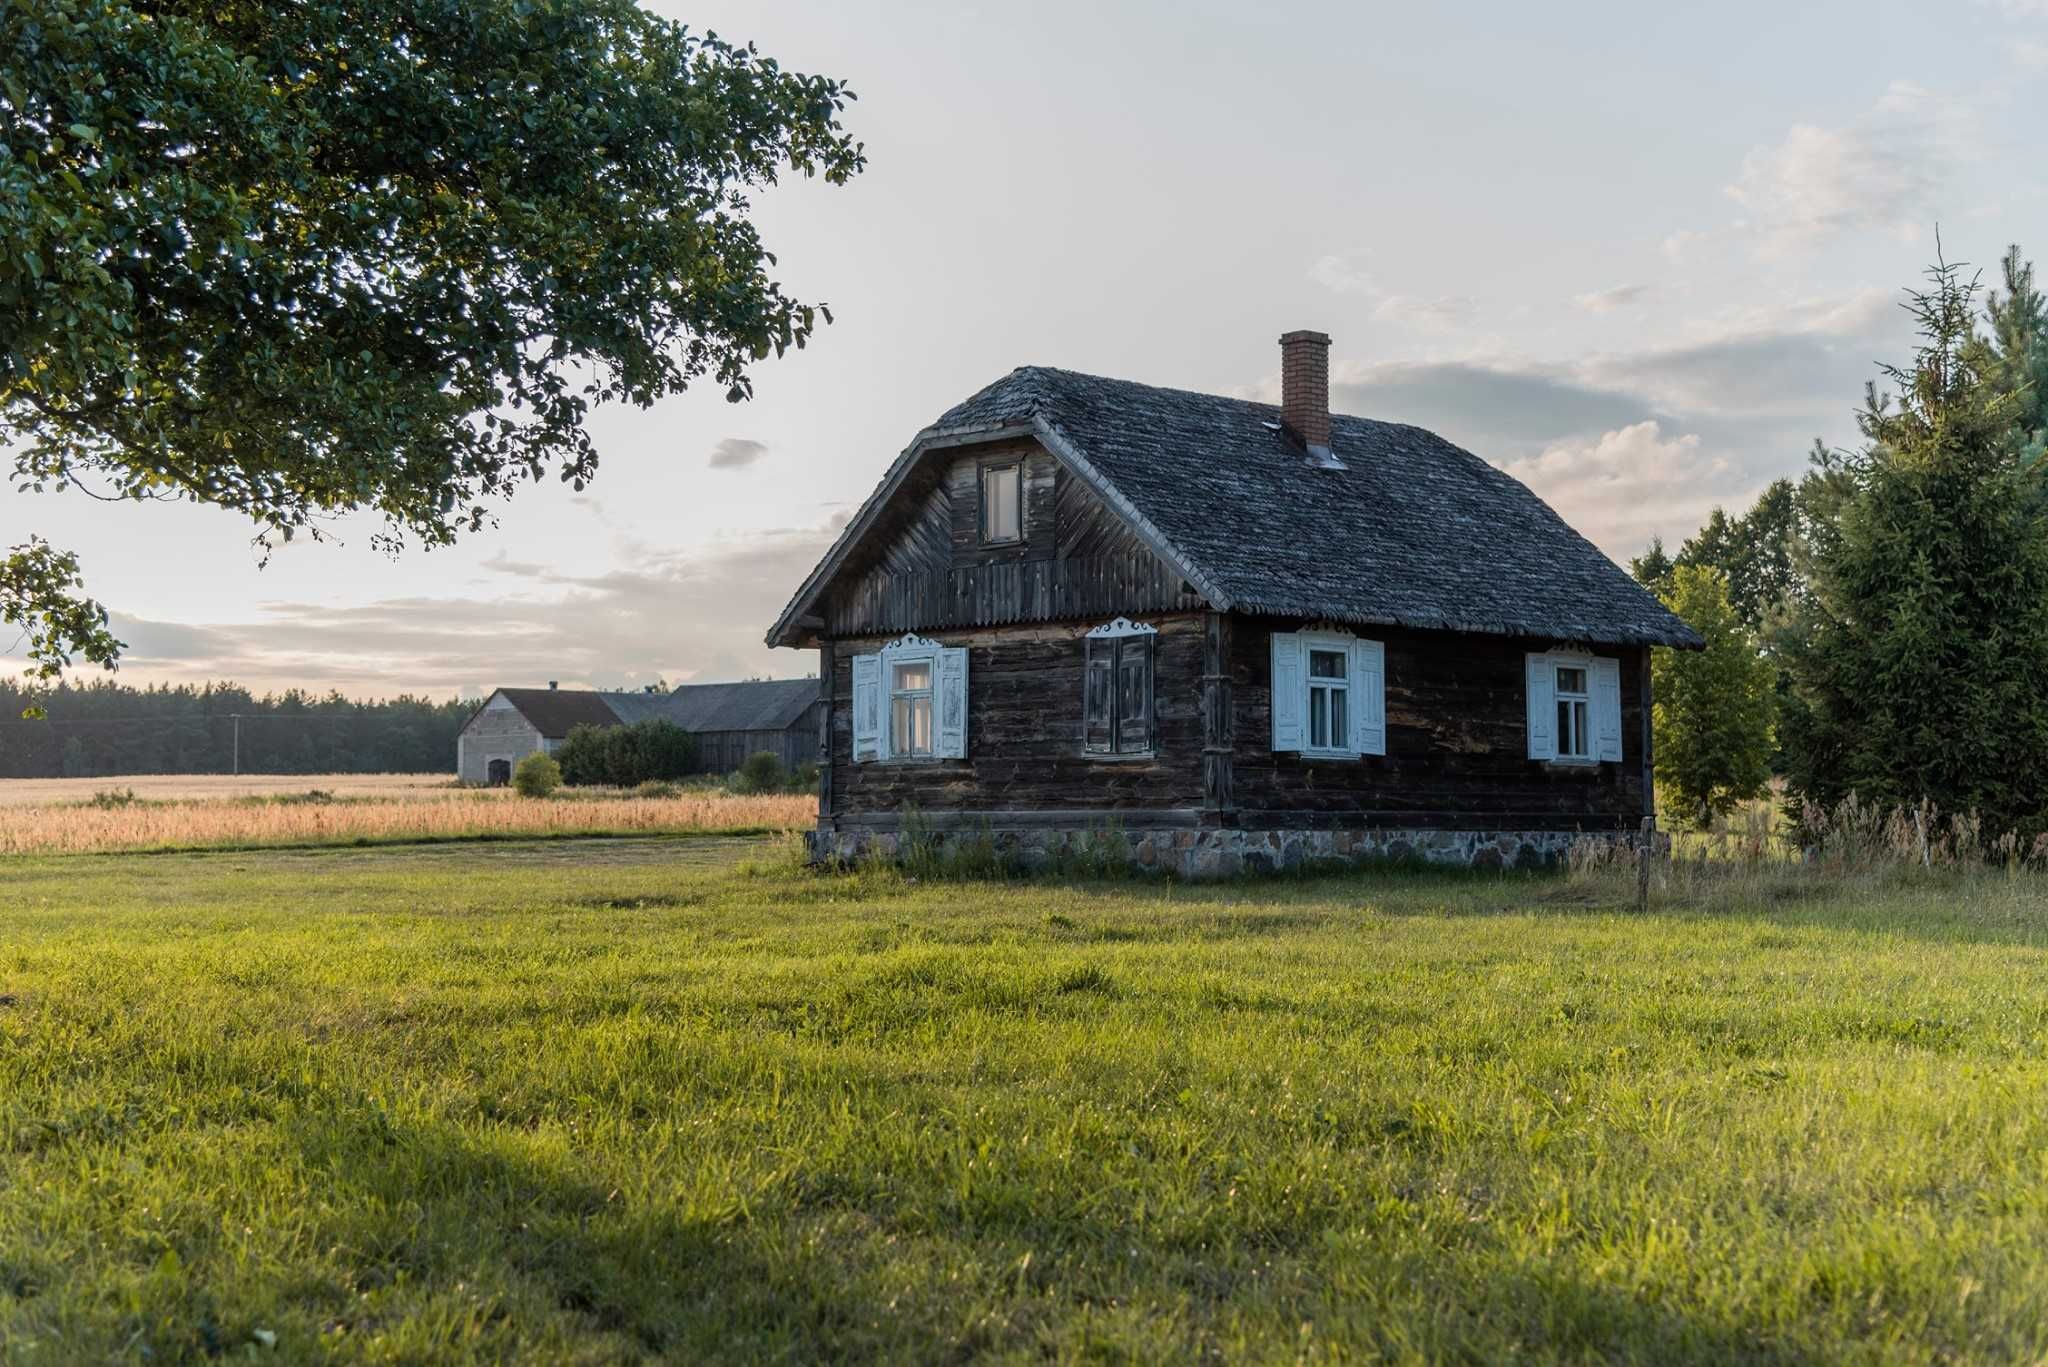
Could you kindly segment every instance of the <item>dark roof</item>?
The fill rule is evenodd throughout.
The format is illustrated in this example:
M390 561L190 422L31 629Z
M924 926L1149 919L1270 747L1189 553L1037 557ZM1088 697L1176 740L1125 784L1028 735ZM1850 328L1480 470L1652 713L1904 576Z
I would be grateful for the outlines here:
M784 730L799 723L820 699L820 685L817 679L789 679L678 686L667 694L605 694L622 718L631 721L646 716L664 717L693 732L752 731Z
M592 691L537 688L505 688L499 690L544 737L551 739L565 737L573 727L584 724L608 726L617 724L619 719L602 694Z
M605 727L661 716L693 732L782 730L799 723L820 695L817 679L753 681L679 686L667 693L515 688L498 689L545 738L564 738L574 726L586 724Z
M1023 367L950 409L912 445L769 635L776 642L829 578L908 466L926 449L985 435L1033 434L1089 482L1214 606L1251 613L1613 644L1700 645L1701 638L1522 484L1488 462L1419 427L1334 415L1331 450L1343 468L1321 468L1282 430L1276 406L1040 367Z

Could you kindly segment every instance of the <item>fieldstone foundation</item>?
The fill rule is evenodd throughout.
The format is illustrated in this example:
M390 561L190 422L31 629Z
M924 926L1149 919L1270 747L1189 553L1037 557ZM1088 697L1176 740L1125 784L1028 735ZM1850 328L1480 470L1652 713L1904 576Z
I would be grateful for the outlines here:
M1580 841L1633 845L1639 838L1634 832L1509 832L1403 829L1324 829L1267 831L1220 828L1145 831L1030 829L928 831L914 837L938 857L992 854L1027 869L1116 865L1199 880L1304 868L1416 862L1483 869L1535 869L1557 866ZM909 837L896 832L812 831L806 842L813 862L902 858Z

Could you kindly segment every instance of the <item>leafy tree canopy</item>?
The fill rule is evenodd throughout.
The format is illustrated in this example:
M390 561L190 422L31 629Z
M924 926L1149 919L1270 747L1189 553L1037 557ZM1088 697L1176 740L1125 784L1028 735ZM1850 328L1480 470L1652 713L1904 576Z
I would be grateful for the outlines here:
M1776 670L1758 652L1756 640L1731 603L1724 574L1717 568L1681 563L1673 567L1661 596L1667 606L1701 633L1706 647L1700 651L1657 650L1653 658L1653 770L1662 804L1680 824L1701 823L1760 793L1770 777Z
M488 521L487 503L550 471L580 489L599 464L583 420L596 402L647 404L708 376L735 402L750 395L749 366L807 340L828 311L785 295L750 216L749 194L790 171L843 184L865 160L838 120L851 94L840 81L790 72L755 50L654 17L627 0L12 0L0 9L0 444L11 445L17 488L207 502L249 515L263 545L359 509L382 515L381 543L441 544ZM65 553L28 538L0 563L0 620L16 625L46 673L74 653L111 666L120 649Z

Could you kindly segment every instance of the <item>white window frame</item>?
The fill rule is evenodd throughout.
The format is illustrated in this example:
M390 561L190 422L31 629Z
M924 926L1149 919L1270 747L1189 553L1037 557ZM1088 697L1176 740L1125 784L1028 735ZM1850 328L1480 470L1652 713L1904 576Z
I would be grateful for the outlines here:
M892 758L918 760L935 758L937 753L937 652L906 651L886 658L884 663L885 715L887 730L887 751ZM923 750L918 749L898 735L898 703L923 704L926 744ZM922 669L925 682L922 687L902 687L898 681L899 674L906 669Z
M1301 753L1317 757L1336 758L1353 758L1359 753L1349 747L1352 713L1352 664L1349 640L1340 643L1311 640L1305 643L1304 664L1306 746ZM1314 671L1314 659L1318 655L1336 655L1344 671L1339 677L1317 676ZM1317 696L1320 692L1325 698L1326 743L1317 746L1314 735ZM1344 698L1344 724L1341 739L1331 721L1335 711L1333 704L1337 695Z
M1553 656L1550 663L1553 714L1559 720L1555 738L1557 763L1596 763L1593 739L1593 701L1591 661ZM1577 691L1566 691L1562 675L1568 670L1578 673L1581 686ZM1578 747L1568 747L1567 739L1575 729Z
M1273 717L1272 749L1279 753L1295 753L1318 760L1356 760L1368 755L1385 756L1387 737L1385 705L1386 672L1384 643L1359 638L1347 631L1325 627L1290 633L1273 632L1269 707ZM1310 660L1316 651L1333 651L1344 656L1347 669L1342 683L1346 712L1345 734L1320 747L1311 744L1313 695L1318 691L1337 692L1337 680L1314 681L1310 674ZM1298 744L1290 743L1298 720Z
M1598 655L1581 648L1569 647L1527 655L1525 670L1526 705L1529 758L1561 766L1591 767L1623 759L1619 658ZM1557 705L1560 700L1557 671L1563 668L1584 670L1585 692L1565 695L1562 700L1584 702L1586 707L1583 753L1566 753L1558 728Z
M967 651L909 633L869 656L854 656L853 762L924 763L966 757ZM897 668L904 665L921 665L927 670L928 687L907 691L910 696L929 699L931 750L914 754L898 743L895 704L907 692L896 687ZM863 670L873 669L871 697L876 715L872 720L863 719ZM874 727L871 753L862 753L870 725Z

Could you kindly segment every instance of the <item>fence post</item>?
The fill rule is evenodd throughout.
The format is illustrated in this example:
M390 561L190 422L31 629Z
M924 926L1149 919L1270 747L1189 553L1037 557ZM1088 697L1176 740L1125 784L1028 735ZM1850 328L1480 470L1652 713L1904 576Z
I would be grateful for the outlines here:
M1654 831L1654 817L1645 817L1642 821L1637 856L1637 910L1647 911L1649 893L1651 860Z

